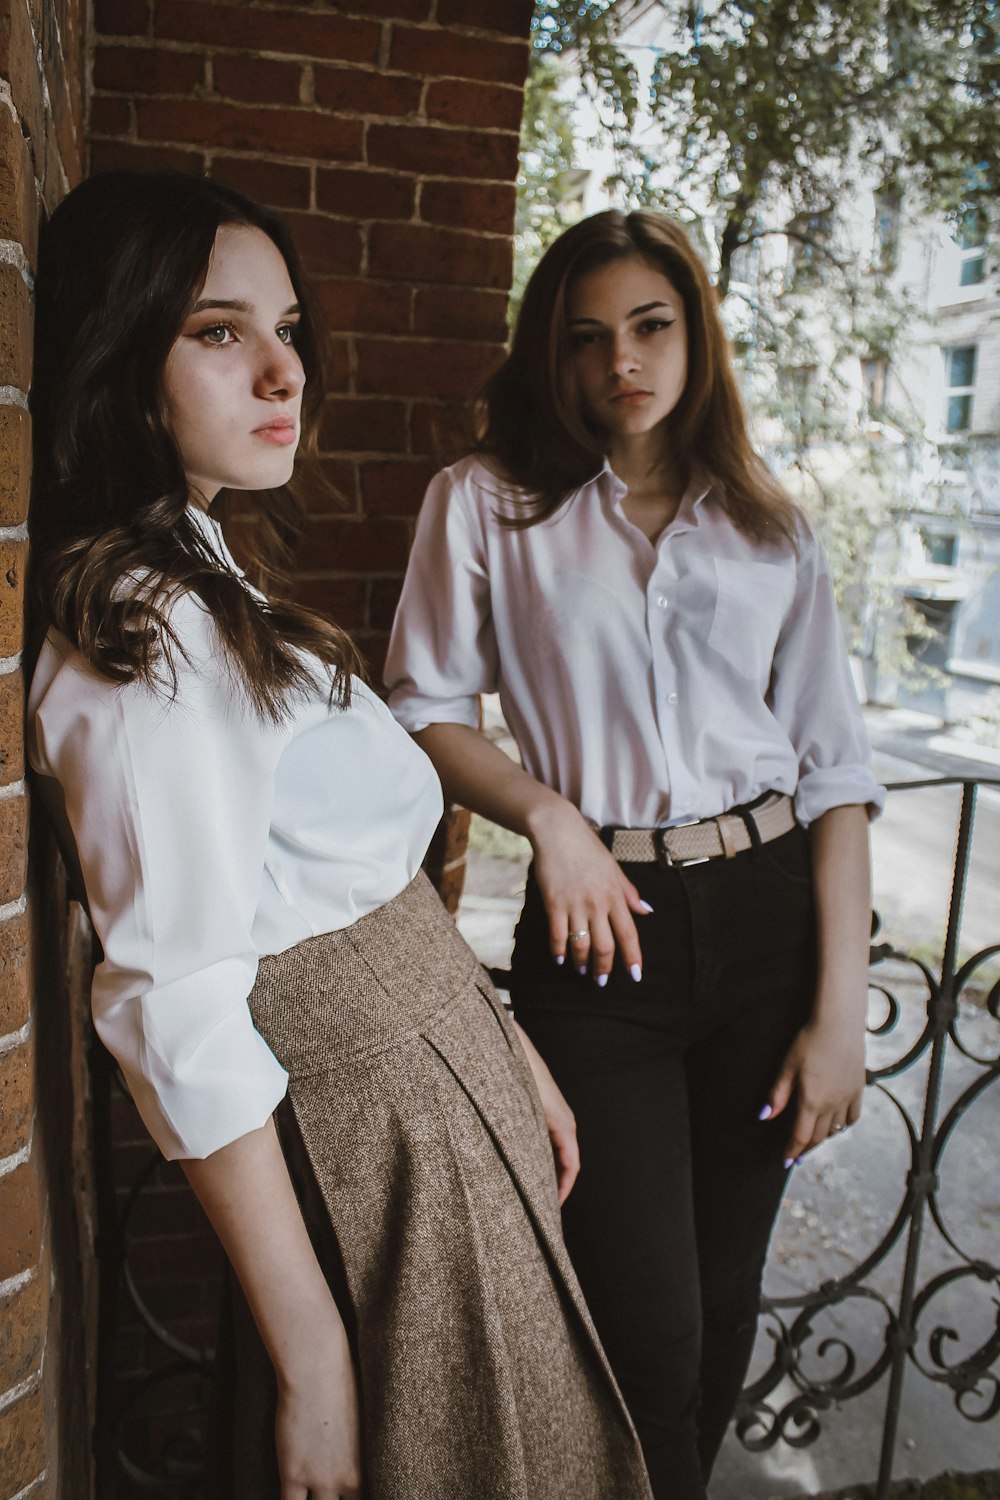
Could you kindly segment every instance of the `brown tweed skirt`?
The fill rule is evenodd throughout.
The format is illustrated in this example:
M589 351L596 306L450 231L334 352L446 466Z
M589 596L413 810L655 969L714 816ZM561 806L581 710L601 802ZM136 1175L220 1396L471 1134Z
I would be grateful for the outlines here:
M488 980L422 873L396 899L350 926L263 961L249 1002L255 1023L291 1076L278 1127L313 1240L352 1338L362 1402L362 1448L367 1500L651 1500L637 1439L592 1326L563 1244L551 1153L530 1069ZM273 1376L246 1309L237 1313L233 1492L242 1500L278 1500L272 1426Z

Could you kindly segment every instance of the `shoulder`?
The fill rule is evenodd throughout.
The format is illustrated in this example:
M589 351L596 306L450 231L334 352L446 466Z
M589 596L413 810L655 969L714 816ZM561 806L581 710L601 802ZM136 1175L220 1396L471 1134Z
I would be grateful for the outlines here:
M504 520L514 519L523 513L524 492L490 464L489 458L479 454L470 454L457 462L439 471L429 484L424 509L439 516L460 518L468 529L477 534L483 534Z

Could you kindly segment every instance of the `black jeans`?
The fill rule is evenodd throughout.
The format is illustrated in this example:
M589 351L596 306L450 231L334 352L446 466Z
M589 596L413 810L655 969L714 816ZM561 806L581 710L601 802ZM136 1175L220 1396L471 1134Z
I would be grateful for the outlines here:
M758 850L679 869L641 863L622 867L655 912L636 919L643 951L643 979L635 984L618 959L606 989L552 960L543 903L531 874L511 965L515 1014L546 1060L577 1118L582 1172L564 1208L564 1235L594 1320L640 1435L656 1500L704 1500L708 1476L736 1403L752 1350L766 1249L786 1178L782 1162L791 1132L792 1109L773 1123L757 1119L789 1045L811 1012L815 979L815 916L808 837L799 827Z

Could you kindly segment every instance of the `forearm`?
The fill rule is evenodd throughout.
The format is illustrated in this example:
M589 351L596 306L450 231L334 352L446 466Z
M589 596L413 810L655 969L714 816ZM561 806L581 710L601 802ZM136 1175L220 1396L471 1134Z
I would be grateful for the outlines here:
M810 825L817 914L818 971L816 1017L834 1012L843 1013L863 1024L867 1001L871 910L870 850L867 812L863 806L839 806L828 811Z
M344 1327L308 1237L272 1121L201 1160L188 1159L180 1163L221 1241L240 1283L280 1382L308 1378L309 1366L336 1366L343 1356Z
M441 780L446 798L528 838L535 844L549 823L565 820L580 820L580 814L558 793L542 784L478 731L462 724L436 723L419 732L413 737L433 762Z

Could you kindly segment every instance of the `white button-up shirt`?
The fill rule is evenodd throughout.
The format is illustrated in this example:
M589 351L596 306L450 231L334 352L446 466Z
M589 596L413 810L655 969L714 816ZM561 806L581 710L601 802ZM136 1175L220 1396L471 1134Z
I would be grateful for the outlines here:
M837 804L864 804L877 812L884 795L868 769L868 750L822 548L803 519L799 547L755 544L733 525L708 485L691 487L674 518L653 544L622 512L626 488L607 466L546 521L521 531L501 525L498 516L518 514L517 503L477 458L468 458L435 476L426 495L386 662L392 711L411 733L438 721L478 725L477 694L497 692L527 771L571 800L596 825L651 827L713 816L771 790L792 794L803 825Z
M146 1126L167 1157L202 1157L262 1124L285 1093L286 1074L252 1023L246 1002L262 955L278 953L309 937L346 926L399 893L415 875L441 812L441 789L432 767L375 695L356 681L349 709L330 708L324 687L300 695L281 725L261 720L246 700L208 613L192 595L177 599L169 617L189 660L176 653L177 692L173 700L140 684L117 685L94 672L63 636L49 632L33 679L29 703L29 757L34 770L58 783L104 958L95 973L92 996L96 1030L121 1065ZM237 571L215 522L198 510L193 515L222 565Z

